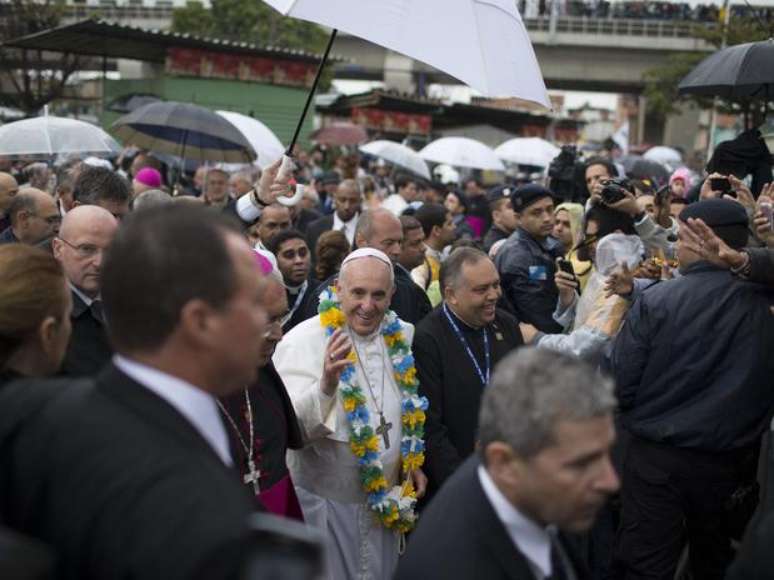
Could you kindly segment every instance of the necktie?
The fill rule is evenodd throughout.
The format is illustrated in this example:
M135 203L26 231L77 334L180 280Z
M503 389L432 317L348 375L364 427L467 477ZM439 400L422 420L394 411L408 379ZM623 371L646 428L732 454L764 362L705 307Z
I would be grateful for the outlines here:
M105 324L103 307L101 300L94 300L89 307L92 315L100 324Z
M560 544L556 529L549 529L549 536L551 540L551 554L552 573L549 580L571 580L566 567L567 565L566 560L563 554L564 551Z

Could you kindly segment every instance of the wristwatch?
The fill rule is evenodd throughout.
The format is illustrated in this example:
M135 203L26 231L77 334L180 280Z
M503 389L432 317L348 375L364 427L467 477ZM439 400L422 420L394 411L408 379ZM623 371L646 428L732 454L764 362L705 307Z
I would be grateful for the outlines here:
M736 268L730 268L731 273L741 278L745 279L749 278L751 272L752 262L749 254L746 250L741 250L742 255L743 253L744 259L742 265Z

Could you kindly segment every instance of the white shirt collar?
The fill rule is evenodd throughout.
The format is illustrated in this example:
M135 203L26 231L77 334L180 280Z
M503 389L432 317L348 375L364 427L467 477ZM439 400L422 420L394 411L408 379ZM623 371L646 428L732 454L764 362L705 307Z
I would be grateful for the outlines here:
M545 578L550 577L552 572L551 557L551 541L548 532L521 514L496 486L484 466L480 465L478 469L478 476L483 490L499 519L503 524L516 547Z
M343 232L347 238L348 242L352 244L354 240L355 231L360 213L355 214L349 221L345 222L341 220L336 212L333 213L333 224L332 229L340 232L343 225L344 227Z
M70 282L68 280L68 284L71 290L85 303L87 307L90 307L93 301L99 298L91 298L85 294L83 292Z
M216 401L213 396L183 380L156 369L115 354L112 363L131 378L163 399L181 413L206 440L225 464L229 466L233 465L227 434L219 413Z

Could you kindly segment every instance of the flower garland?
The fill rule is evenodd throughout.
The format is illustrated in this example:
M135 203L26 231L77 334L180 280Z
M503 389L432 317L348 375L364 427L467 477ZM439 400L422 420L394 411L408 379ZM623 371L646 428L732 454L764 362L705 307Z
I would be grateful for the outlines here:
M415 510L417 498L408 474L424 464L424 423L429 401L418 394L418 383L413 356L403 334L401 322L393 311L387 311L381 332L393 367L393 375L401 393L401 415L402 431L400 447L402 474L406 476L405 482L389 489L379 457L380 439L370 423L370 416L365 395L358 384L354 365L357 361L354 349L348 355L349 363L341 373L339 389L348 423L350 448L358 459L362 487L367 495L367 503L383 525L400 533L406 533L414 527L417 517ZM318 310L321 324L329 337L346 323L346 317L342 311L334 288L330 287L321 294Z

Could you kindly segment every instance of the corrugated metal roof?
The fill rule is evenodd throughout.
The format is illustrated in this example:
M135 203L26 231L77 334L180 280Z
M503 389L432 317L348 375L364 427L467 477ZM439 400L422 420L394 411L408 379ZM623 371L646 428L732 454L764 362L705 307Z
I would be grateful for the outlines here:
M161 63L165 61L167 48L173 47L192 48L222 53L241 54L247 56L268 57L307 62L319 62L321 55L298 50L267 46L259 46L255 44L215 38L203 38L187 34L158 30L152 30L94 19L90 19L62 26L4 42L3 46L111 58L120 58ZM330 56L329 61L343 61L338 57Z

